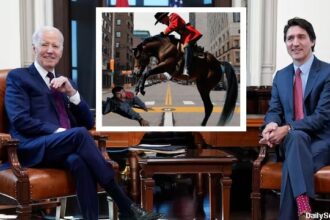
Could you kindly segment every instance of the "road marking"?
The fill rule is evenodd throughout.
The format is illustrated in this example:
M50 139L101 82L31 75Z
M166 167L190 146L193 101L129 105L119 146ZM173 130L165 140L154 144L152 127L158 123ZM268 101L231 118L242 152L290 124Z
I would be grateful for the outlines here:
M150 106L155 105L155 101L147 101L146 100L145 105Z
M166 126L173 126L173 113L170 111L165 111L164 116L164 121L163 125Z
M165 97L165 105L167 106L172 105L172 100L171 89L170 84L167 84L167 87Z
M196 104L192 101L183 101L183 104L186 105L193 105Z
M204 112L204 107L200 106L171 106L172 112L184 113L184 112L188 113L199 112ZM149 111L148 109L148 113L155 113L164 112L164 108L168 108L168 106L154 106L156 107L152 107ZM220 107L217 106L213 108L213 112L217 113L222 112L222 109L224 108ZM235 113L239 113L240 111L240 107L236 107L235 109ZM144 112L144 111L140 109L135 108L133 109L137 112Z

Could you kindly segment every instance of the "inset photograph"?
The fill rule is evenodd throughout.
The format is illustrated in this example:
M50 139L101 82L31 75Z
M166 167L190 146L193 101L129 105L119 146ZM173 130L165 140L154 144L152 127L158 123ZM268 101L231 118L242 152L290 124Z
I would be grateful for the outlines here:
M96 125L98 130L109 131L131 130L144 131L176 131L240 131L245 130L246 120L245 80L246 66L245 56L246 46L245 8L165 8L115 8L97 8L97 86Z
M231 7L232 5L232 1L230 0L177 0L108 0L106 4L110 7Z

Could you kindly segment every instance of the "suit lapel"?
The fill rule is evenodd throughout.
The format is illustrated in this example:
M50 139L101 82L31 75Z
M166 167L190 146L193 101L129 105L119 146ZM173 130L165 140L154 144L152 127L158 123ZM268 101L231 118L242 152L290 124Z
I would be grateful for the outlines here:
M45 93L50 93L50 91L48 87L45 83L43 78L42 78L40 74L35 67L34 64L30 65L29 70L29 71L34 79L35 79L35 82L41 86L38 88L43 88L41 89L45 91Z
M30 65L29 69L32 76L35 80L35 83L36 81L38 85L39 84L42 91L41 92L45 94L47 94L48 98L53 106L58 116L58 114L56 106L54 99L50 90L43 79L40 74L35 67L33 63L32 65Z
M314 83L318 76L318 74L317 74L320 69L320 61L315 57L310 70L306 86L304 94L304 102L310 93L313 87Z
M292 63L288 68L287 72L288 73L284 75L288 78L282 81L286 82L285 83L284 91L288 93L286 95L288 100L287 100L289 104L289 108L292 113L293 113L293 88L294 72L294 68Z

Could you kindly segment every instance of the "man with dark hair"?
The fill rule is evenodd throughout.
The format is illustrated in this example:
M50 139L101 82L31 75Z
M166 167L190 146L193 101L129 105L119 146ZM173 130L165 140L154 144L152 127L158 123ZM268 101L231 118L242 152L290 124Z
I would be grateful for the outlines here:
M309 199L314 197L314 172L327 165L330 164L330 65L320 60L313 54L316 38L313 27L308 21L300 18L294 18L289 20L284 29L284 40L287 50L294 63L277 72L273 80L272 93L268 111L265 117L265 126L262 133L263 138L259 141L266 144L270 147L280 144L280 151L284 157L282 173L281 196L281 200L279 220L309 219L307 214L312 212Z
M168 12L159 12L154 15L154 16L157 21L156 21L155 25L159 22L168 26L161 34L166 36L175 31L176 32L181 36L180 40L183 45L184 51L184 55L185 63L183 73L183 75L188 76L189 76L193 53L193 48L196 43L202 36L202 34L194 27L190 24L185 22L183 18L178 15L179 14L173 13L169 14Z
M82 98L71 80L55 72L55 68L62 56L64 39L62 33L56 28L47 26L41 28L34 33L32 39L35 62L28 67L15 69L9 72L6 83L5 106L9 121L9 130L12 137L19 140L18 154L22 165L26 167L55 167L69 170L76 184L77 195L83 218L87 220L98 220L98 206L97 183L102 186L113 199L119 209L121 219L157 220L161 215L147 212L140 208L129 199L115 180L115 175L112 165L104 159L87 129L91 129L94 125L94 121L88 105Z
M125 91L123 87L119 86L117 86L112 89L113 97L109 98L107 98L107 100L102 102L103 114L106 114L110 112L114 112L121 115L122 116L139 122L140 126L149 126L149 122L141 117L142 116L131 108L135 107L143 109L144 111L148 111L148 109L142 100L131 92L129 91Z

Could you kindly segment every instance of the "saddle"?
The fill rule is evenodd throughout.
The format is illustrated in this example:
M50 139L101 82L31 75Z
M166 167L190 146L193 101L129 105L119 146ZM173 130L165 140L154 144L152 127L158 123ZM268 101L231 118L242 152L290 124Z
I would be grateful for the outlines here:
M205 58L205 54L204 47L200 46L196 44L195 46L194 44L193 51L193 56L199 57L201 58Z
M193 56L196 57L205 58L205 54L204 47L200 46L196 44L195 44L193 48ZM173 44L177 46L177 50L181 53L185 53L184 52L183 44L173 35L170 35L168 36L170 40Z

